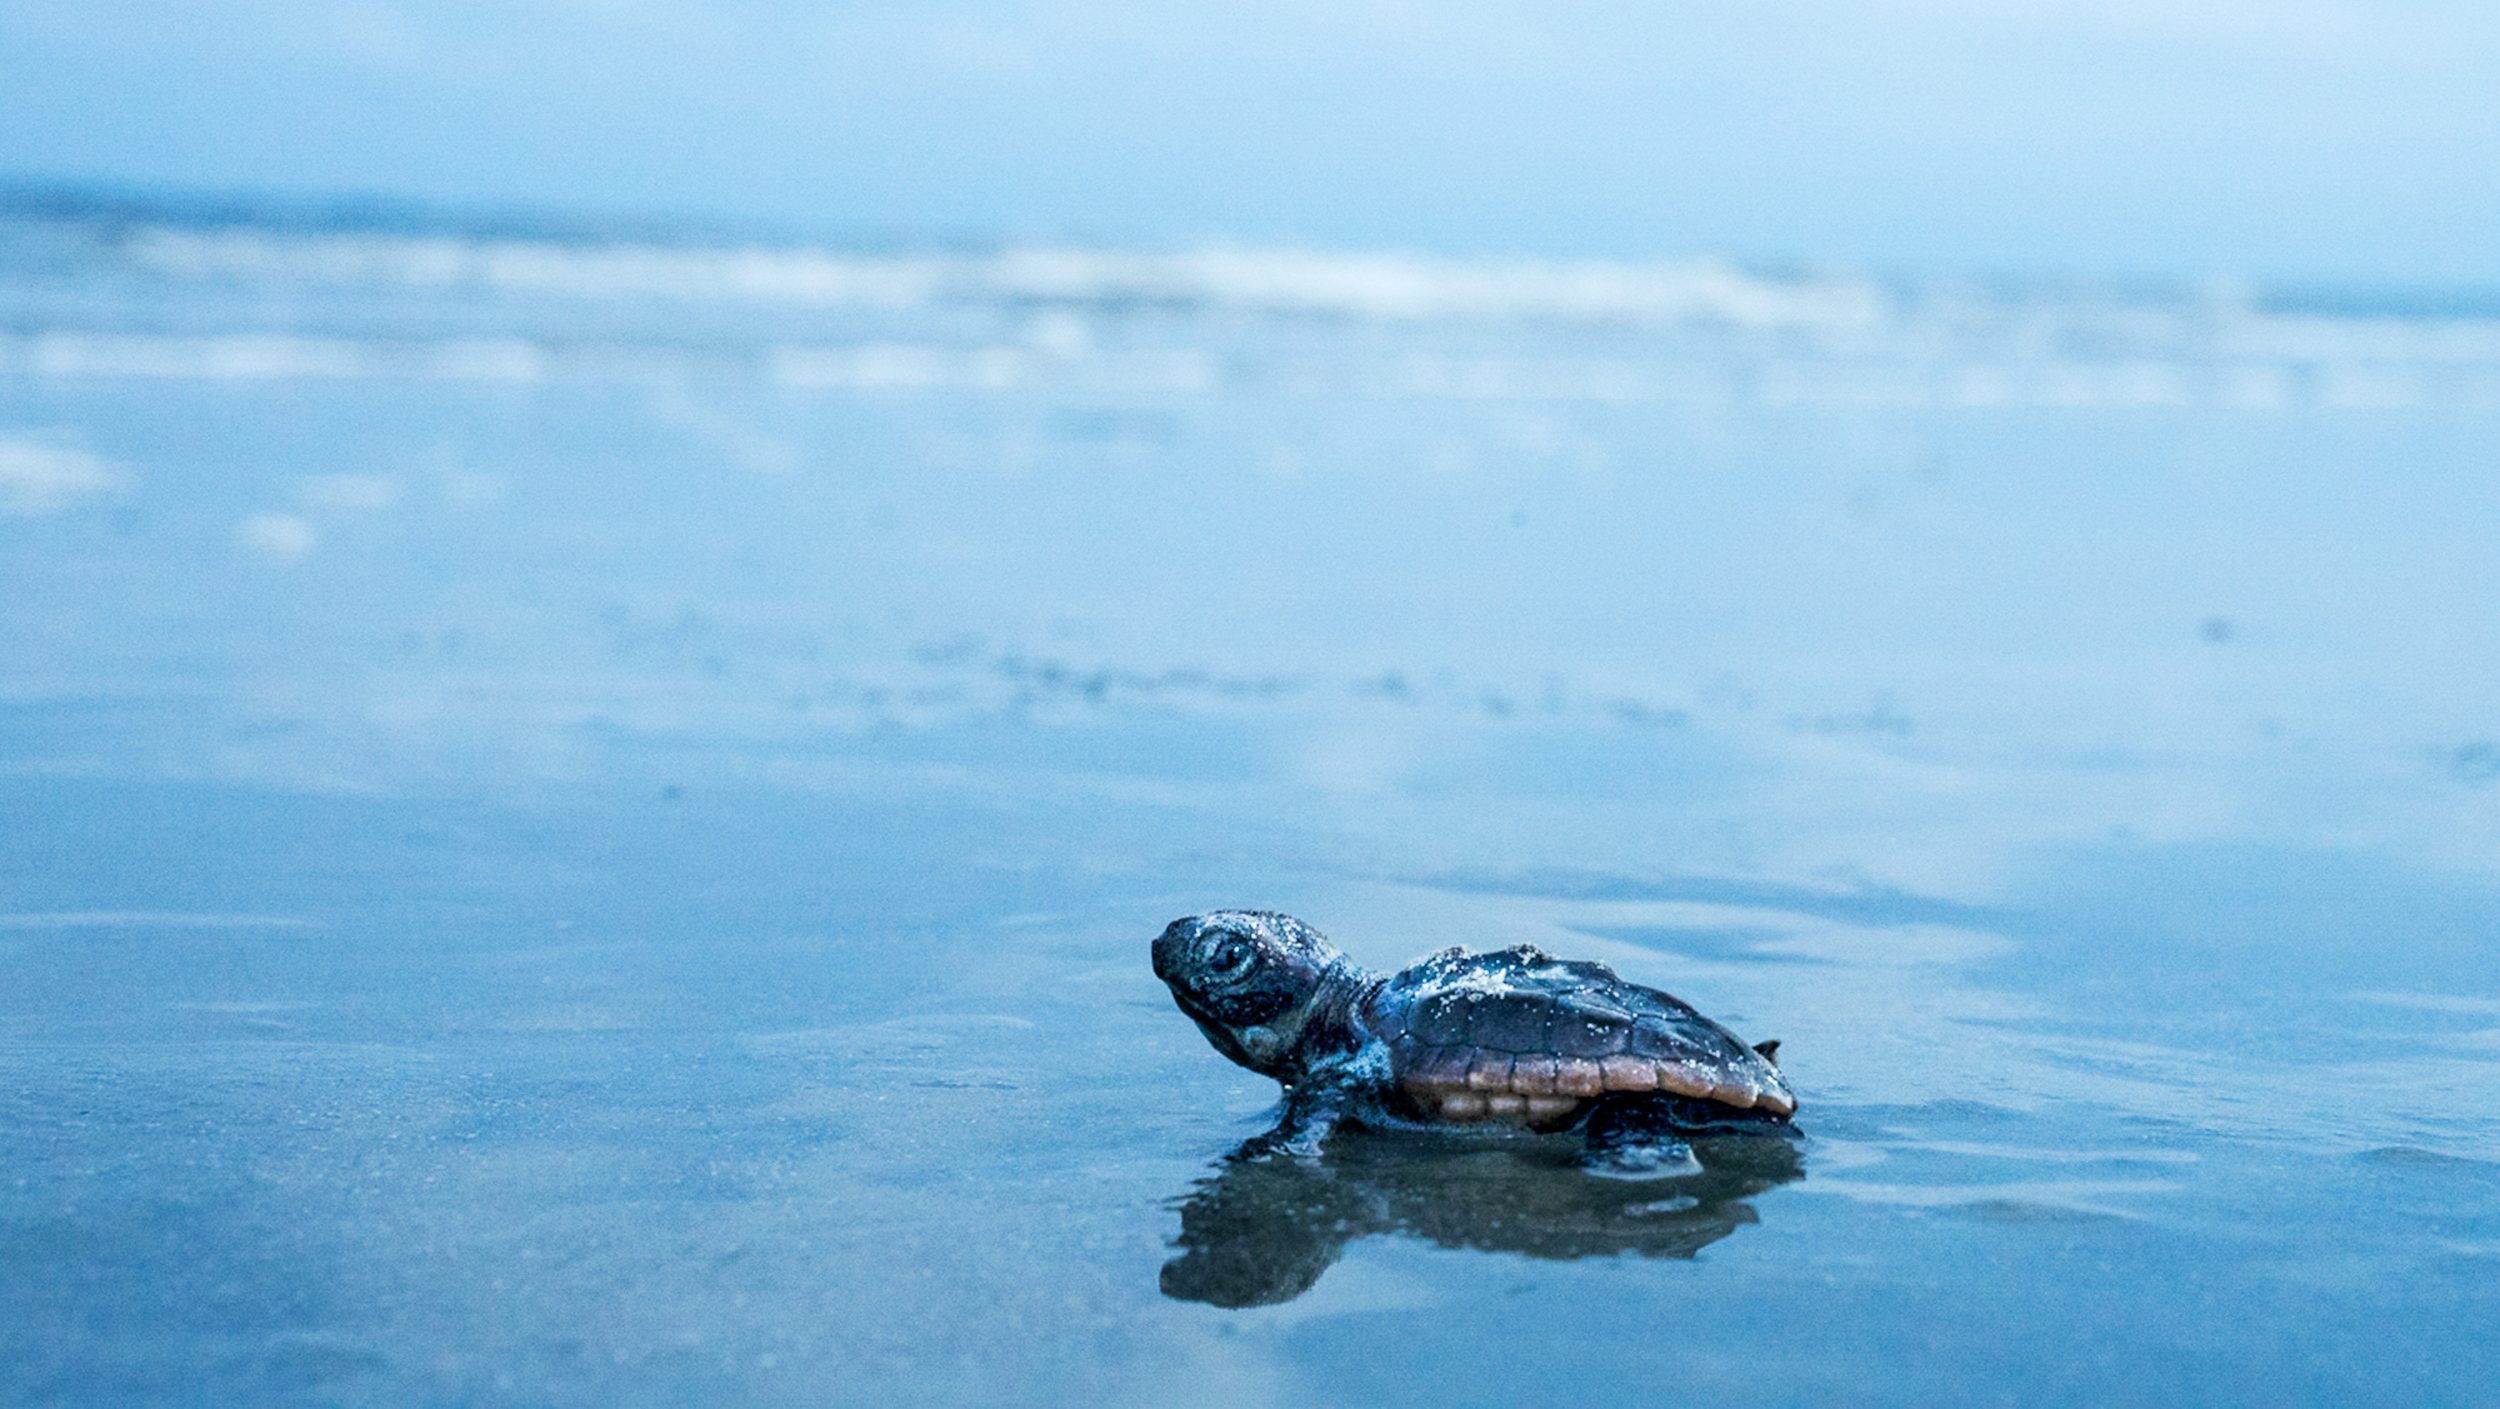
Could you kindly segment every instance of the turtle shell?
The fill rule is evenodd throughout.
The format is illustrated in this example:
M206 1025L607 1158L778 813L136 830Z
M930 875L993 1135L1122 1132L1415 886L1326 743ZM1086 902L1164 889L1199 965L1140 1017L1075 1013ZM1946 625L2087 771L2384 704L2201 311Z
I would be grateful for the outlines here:
M1661 1091L1785 1117L1797 1108L1793 1093L1769 1058L1676 997L1623 979L1602 963L1558 960L1529 945L1476 954L1453 947L1392 976L1367 1000L1365 1017L1388 1045L1395 1081L1420 1112L1442 1120L1560 1124L1595 1097L1614 1092Z

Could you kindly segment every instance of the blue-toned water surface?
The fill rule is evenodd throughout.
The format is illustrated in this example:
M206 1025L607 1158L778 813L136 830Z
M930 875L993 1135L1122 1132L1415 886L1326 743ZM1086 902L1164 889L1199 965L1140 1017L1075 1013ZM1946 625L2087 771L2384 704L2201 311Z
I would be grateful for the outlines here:
M13 1403L639 1403L1572 1404L1665 1397L1769 1403L2492 1403L2500 1370L2500 325L2469 308L2370 313L2226 292L1963 287L1693 266L1511 266L1282 254L1014 250L922 256L52 214L0 221L0 1399ZM1633 1187L1586 1179L1542 1146L1351 1137L1313 1166L1225 1171L1276 1091L1214 1055L1147 971L1146 943L1171 917L1226 904L1293 910L1370 963L1521 941L1608 962L1782 1048L1809 1135L1800 1166Z

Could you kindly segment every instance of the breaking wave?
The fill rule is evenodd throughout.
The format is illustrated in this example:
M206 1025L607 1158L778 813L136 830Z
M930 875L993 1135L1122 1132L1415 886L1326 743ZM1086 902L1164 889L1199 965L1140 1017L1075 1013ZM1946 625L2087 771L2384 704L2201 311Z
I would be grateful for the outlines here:
M614 235L347 228L54 206L0 208L0 375L57 378L321 379L410 378L487 382L724 377L821 390L1081 390L1183 395L1242 385L1320 394L1419 398L1948 406L2500 407L2500 315L2477 304L2302 300L2243 286L2165 289L1969 280L1901 281L1842 271L1758 272L1720 261L1560 262L1225 248L1164 252L1032 247L888 251Z

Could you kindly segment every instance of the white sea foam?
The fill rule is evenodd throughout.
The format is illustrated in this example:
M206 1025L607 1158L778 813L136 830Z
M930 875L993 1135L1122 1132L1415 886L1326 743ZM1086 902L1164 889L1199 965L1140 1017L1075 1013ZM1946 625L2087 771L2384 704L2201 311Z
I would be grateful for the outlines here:
M1700 357L1429 353L1363 350L1277 357L1256 368L1229 365L1211 349L1134 349L1074 361L1038 358L1019 346L874 343L772 346L749 357L655 345L353 339L292 333L231 336L50 332L0 337L0 374L57 379L149 379L232 381L409 380L501 384L586 380L676 384L691 378L757 380L797 390L837 392L999 392L1051 389L1110 394L1195 394L1227 387L1385 399L1643 404L2125 408L2212 406L2257 411L2307 406L2354 410L2436 407L2500 410L2500 361L2460 365L2421 360L2280 362L2137 358L2121 361L1780 357L1745 360ZM101 491L101 480L29 472L23 459L0 468L14 507L57 508L64 490Z
M927 253L157 224L89 233L85 263L40 277L178 285L171 300L46 303L90 311L28 320L0 336L0 376L266 381L391 378L503 384L727 378L823 392L1003 392L1042 389L1184 395L1228 387L1420 400L1889 406L2500 408L2500 317L2464 308L2437 315L2289 311L2245 288L2158 290L1888 281L1842 272L1761 273L1717 261L1563 262L1229 247L1158 253L1047 247ZM226 326L161 327L148 309L219 308ZM0 285L13 277L0 215Z
M273 512L249 514L237 524L236 541L245 549L271 558L290 559L302 557L318 543L318 533L310 522L298 515Z
M32 517L61 511L114 492L123 484L122 474L99 457L80 448L31 439L0 437L0 513Z
M127 236L119 252L136 269L191 280L315 283L627 300L738 301L811 307L913 308L943 302L1159 306L1389 320L1473 319L1715 323L1752 328L1877 326L1891 315L1891 298L1859 276L1758 277L1712 260L1636 263L1459 260L1412 255L1220 248L1160 254L1029 246L981 253L881 254L800 248L676 246L358 234L304 235L262 230L155 227Z

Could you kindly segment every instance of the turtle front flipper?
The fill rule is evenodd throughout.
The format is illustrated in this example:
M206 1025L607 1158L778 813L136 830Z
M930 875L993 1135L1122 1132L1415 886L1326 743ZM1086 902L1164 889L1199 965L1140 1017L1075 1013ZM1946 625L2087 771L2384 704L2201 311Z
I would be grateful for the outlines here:
M1273 1128L1242 1143L1226 1157L1230 1162L1243 1162L1279 1156L1299 1158L1316 1157L1330 1134L1345 1116L1353 1093L1341 1084L1330 1082L1307 1082L1288 1088L1280 1118Z

